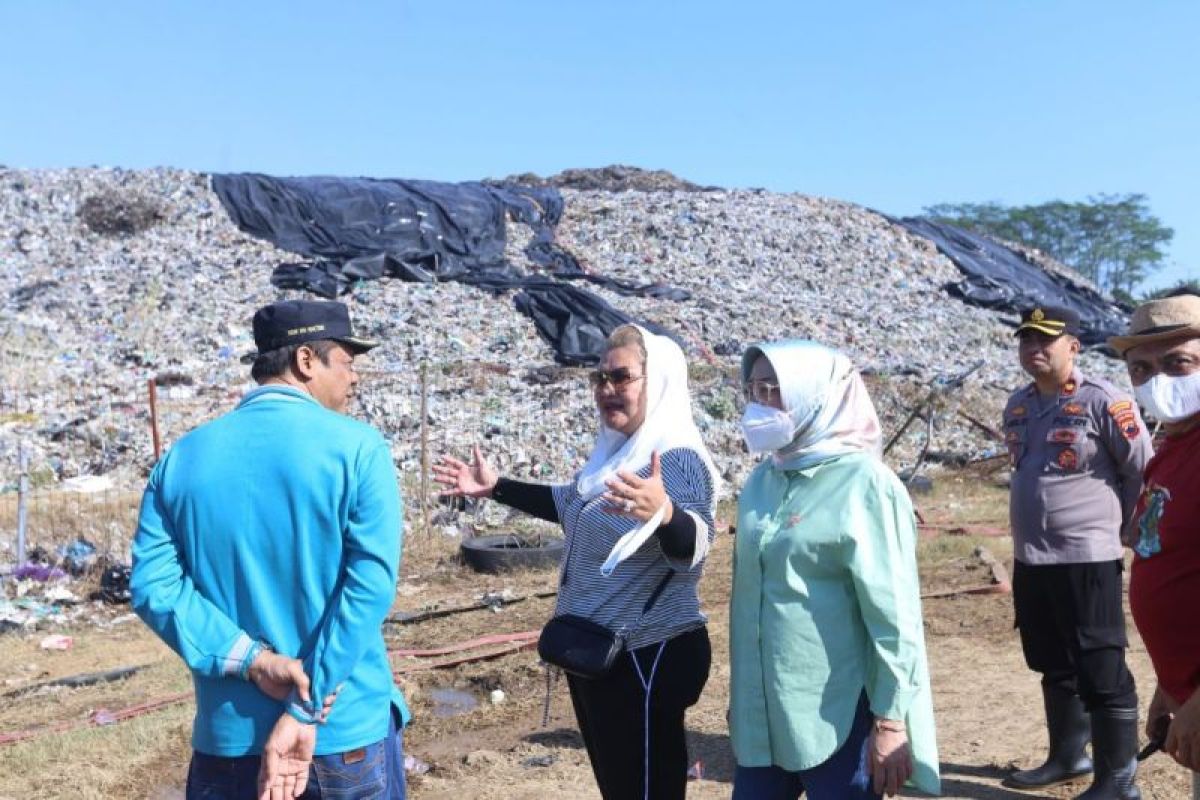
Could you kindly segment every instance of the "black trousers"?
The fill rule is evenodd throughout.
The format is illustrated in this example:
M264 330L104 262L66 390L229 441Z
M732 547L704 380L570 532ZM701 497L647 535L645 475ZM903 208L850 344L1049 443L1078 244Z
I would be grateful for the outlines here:
M601 679L590 680L567 675L574 710L600 792L604 800L684 800L686 790L688 761L684 722L684 710L696 703L709 675L711 648L706 628L699 628L667 640L660 656L658 644L622 654L610 674ZM643 678L650 683L648 732L646 714L647 694L643 687ZM649 774L649 793L646 792L645 775ZM632 659L641 667L641 678Z
M1017 561L1014 566L1013 589L1016 622L1026 662L1030 669L1042 673L1043 685L1062 687L1078 694L1088 710L1137 708L1135 682L1125 662L1127 643L1122 597L1123 561L1117 560L1092 563L1045 565L1027 565Z

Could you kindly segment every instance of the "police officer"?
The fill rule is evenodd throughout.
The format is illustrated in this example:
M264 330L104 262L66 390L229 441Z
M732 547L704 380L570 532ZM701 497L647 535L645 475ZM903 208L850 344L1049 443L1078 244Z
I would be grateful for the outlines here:
M1119 798L1129 800L1142 797L1134 784L1137 746L1137 701L1133 678L1125 663L1126 640L1122 602L1122 532L1133 516L1141 488L1141 473L1151 453L1151 440L1130 396L1105 381L1083 376L1074 366L1079 349L1079 316L1070 309L1044 306L1024 311L1018 330L1020 364L1034 381L1010 396L1002 420L1012 468L1010 514L1015 556L1013 588L1016 623L1028 667L1041 674L1049 743L1049 757L1040 767L1013 772L1006 783L1021 789L1037 789L1070 781L1094 770L1093 784L1078 799ZM1093 760L1084 753L1090 738Z

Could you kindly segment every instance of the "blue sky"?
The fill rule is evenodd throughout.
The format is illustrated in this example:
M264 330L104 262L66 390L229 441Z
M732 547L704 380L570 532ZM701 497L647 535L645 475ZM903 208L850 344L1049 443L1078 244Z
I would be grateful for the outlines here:
M1194 197L1200 174L1200 2L859 2L520 2L159 2L0 0L0 163L15 167L167 165L209 171L360 175L461 180L619 163L666 169L700 183L827 195L903 216L942 201L998 201L1014 204L1080 199L1099 193L1145 192L1153 212L1177 232L1165 268L1148 285L1200 277L1200 225Z

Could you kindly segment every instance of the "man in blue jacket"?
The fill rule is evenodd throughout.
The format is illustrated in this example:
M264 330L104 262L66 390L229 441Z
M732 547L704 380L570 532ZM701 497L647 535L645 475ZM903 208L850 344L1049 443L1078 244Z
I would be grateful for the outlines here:
M133 550L132 596L136 613L186 662L193 675L196 701L187 797L266 798L341 796L347 790L373 788L372 796L404 798L401 732L409 713L393 680L380 627L394 599L402 534L401 502L389 445L374 428L344 416L358 381L353 359L378 344L354 336L346 306L332 302L286 301L260 308L252 320L258 354L251 373L257 384L234 410L182 437L152 471L143 499Z

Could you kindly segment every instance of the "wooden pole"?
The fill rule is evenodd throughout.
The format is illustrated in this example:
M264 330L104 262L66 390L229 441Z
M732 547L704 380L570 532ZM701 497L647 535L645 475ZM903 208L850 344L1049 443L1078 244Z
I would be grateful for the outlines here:
M27 520L28 520L27 509L29 491L28 454L24 446L24 442L20 441L19 446L18 462L19 466L18 488L17 527L17 566L23 566L26 562Z
M428 498L428 482L430 470L428 447L428 373L427 362L422 362L420 370L420 461L421 465L420 488L420 497L423 531L427 536L430 529L430 518Z
M156 381L153 377L148 380L149 405L151 429L155 460L156 463L160 460L162 451L157 412L157 396Z

